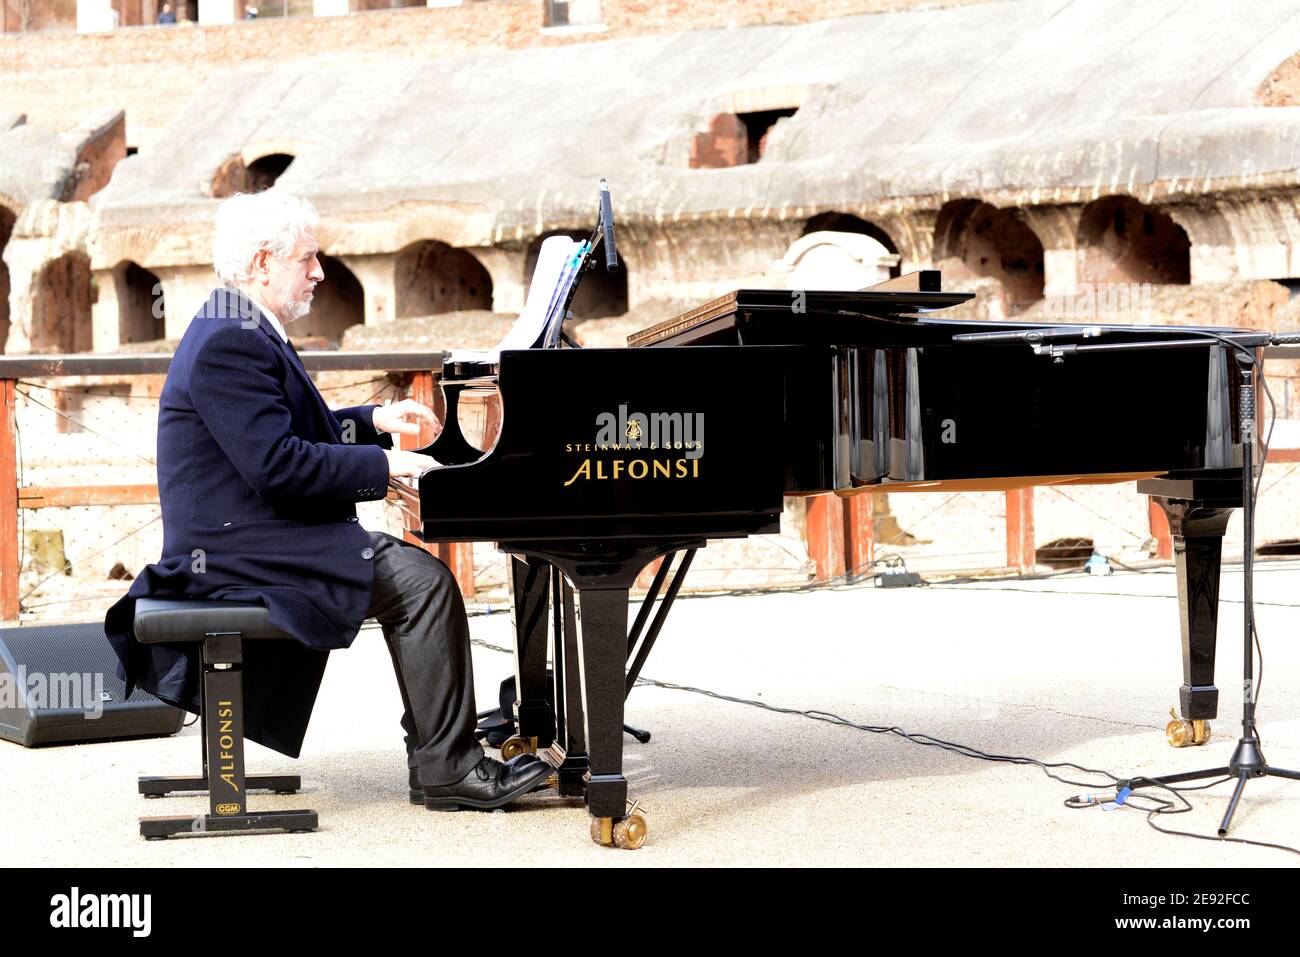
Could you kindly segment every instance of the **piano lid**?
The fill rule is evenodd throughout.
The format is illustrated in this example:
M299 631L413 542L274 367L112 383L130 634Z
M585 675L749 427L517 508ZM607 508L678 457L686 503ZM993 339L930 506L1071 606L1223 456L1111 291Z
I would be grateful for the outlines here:
M662 322L628 337L629 347L694 343L711 340L735 328L738 316L812 315L826 317L908 320L917 315L954 306L974 298L974 293L944 292L923 287L937 284L918 276L916 281L906 276L866 290L844 291L770 289L741 289L706 303L680 316ZM917 288L897 288L914 284Z

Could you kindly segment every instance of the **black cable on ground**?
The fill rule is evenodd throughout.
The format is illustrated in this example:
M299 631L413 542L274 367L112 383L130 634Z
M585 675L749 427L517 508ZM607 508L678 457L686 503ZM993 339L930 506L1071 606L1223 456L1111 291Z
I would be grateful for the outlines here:
M970 746L937 738L928 734L908 732L896 726L859 724L830 712L789 708L694 687L642 677L635 684L691 693L784 715L797 716L869 733L894 735L921 746L934 747L966 757L990 762L1039 767L1052 780L1094 791L1114 789L1123 778L1103 769L1088 768L1071 762L1046 762L1027 756L989 754ZM1161 827L1155 823L1155 817L1161 814L1185 813L1194 809L1181 792L1203 790L1222 784L1233 778L1227 777L1201 785L1177 787L1156 782L1144 777L1126 779L1132 782L1148 781L1143 787L1157 787L1174 795L1183 806L1177 807L1174 802L1146 794L1125 794L1120 807L1146 812L1148 825L1161 833L1212 841L1243 844L1281 850L1300 855L1300 849L1284 845L1241 838L1204 835ZM1079 781L1054 773L1058 769L1069 769L1107 779L1106 783ZM1065 806L1076 809L1112 803L1115 795L1110 795L1112 801L1066 799ZM500 653L513 655L513 650L479 639L471 639L472 644ZM1154 806L1139 806L1131 803L1134 799L1154 802Z

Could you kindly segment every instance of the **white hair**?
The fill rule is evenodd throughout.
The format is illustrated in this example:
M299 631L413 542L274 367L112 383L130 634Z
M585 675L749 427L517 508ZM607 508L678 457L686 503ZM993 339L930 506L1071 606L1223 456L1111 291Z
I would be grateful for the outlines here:
M263 249L269 250L274 257L282 259L291 255L297 242L318 224L318 215L310 200L272 189L253 194L235 194L223 201L218 208L213 246L213 268L223 283L237 286L252 279L251 264L256 254Z

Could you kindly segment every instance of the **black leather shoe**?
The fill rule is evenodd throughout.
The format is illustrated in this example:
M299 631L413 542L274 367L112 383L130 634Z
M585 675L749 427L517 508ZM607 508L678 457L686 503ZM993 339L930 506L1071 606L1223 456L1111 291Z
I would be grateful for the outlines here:
M418 770L410 767L408 781L408 795L410 803L414 805L423 805L425 801L425 787L418 777ZM515 757L504 763L508 765L527 764L539 759L535 754L526 753ZM550 774L539 783L534 786L532 790L537 791L547 788Z
M408 770L407 781L407 797L411 798L411 804L424 804L424 785L420 780L420 771L411 766ZM520 754L506 762L508 766L521 761L527 763L536 761L537 754ZM533 791L539 791L547 786L544 779Z
M463 809L490 810L501 807L544 783L554 769L548 762L540 760L534 755L522 755L504 764L486 755L463 779L448 785L422 788L426 809L452 811Z

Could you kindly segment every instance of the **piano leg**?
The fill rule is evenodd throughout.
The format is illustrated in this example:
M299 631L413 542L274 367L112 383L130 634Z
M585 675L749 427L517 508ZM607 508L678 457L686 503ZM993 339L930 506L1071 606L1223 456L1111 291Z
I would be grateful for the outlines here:
M526 560L513 556L510 560L510 579L513 603L516 649L516 684L518 699L515 706L517 733L525 749L534 753L551 745L554 739L555 715L546 699L546 670L548 631L547 619L551 565L537 558Z
M582 677L579 665L578 637L573 588L556 568L553 572L552 593L558 596L554 609L556 644L554 663L556 714L556 740L547 757L558 769L560 795L580 797L585 794L585 776L589 768L586 746L582 693Z
M628 616L628 587L601 588L589 587L578 590L578 647L589 766L586 794L589 813L596 818L621 819L627 811L627 782L622 772L624 710Z
M1222 542L1233 508L1209 506L1202 502L1153 496L1168 518L1174 550L1179 600L1184 682L1178 694L1181 716L1189 722L1207 721L1217 716L1218 692L1214 679ZM1201 741L1208 740L1207 729Z
M554 764L560 750L571 749L559 765L562 789L575 786L579 746L585 744L586 771L583 777L593 839L604 845L635 849L643 844L648 830L644 814L627 808L628 785L623 773L624 704L626 695L629 591L639 572L657 557L676 551L704 547L705 541L695 539L604 542L598 549L589 543L564 541L519 543L502 541L499 546L508 553L542 558L563 572L564 586L551 589L559 592L565 626L557 629L557 685L563 687L565 702L557 708L562 729L547 756Z

